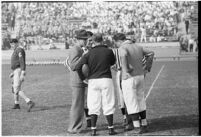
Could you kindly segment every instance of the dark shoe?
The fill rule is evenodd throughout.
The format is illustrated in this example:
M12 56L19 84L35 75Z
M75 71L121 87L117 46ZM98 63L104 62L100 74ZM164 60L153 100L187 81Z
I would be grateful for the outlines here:
M109 128L109 135L113 135L117 134L114 130L114 128Z
M14 107L11 109L20 109L20 105L18 104L14 104Z
M67 131L68 134L77 134L79 132Z
M141 128L143 133L149 132L148 131L148 130L147 126L142 126Z
M87 122L87 126L85 127L90 128L91 126L91 119L88 119Z
M134 129L134 127L132 123L131 123L127 125L126 125L124 129L124 131L130 131Z
M92 129L91 132L91 136L96 136L97 134L96 133L96 129Z
M124 119L123 126L126 126L128 124L127 119Z
M26 111L30 112L31 110L35 105L36 104L32 101L30 101L26 104L28 105L28 110Z
M136 135L141 134L143 133L141 128L139 127L134 127L133 133Z

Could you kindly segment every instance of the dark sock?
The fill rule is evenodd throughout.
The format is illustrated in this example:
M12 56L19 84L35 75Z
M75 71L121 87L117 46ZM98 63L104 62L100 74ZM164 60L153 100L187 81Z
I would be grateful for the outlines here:
M125 108L121 108L122 115L125 115L126 113L126 112Z
M140 117L138 116L140 116L139 113L134 113L136 114L131 114L130 116L132 119L132 121L138 121Z
M91 127L96 127L96 124L98 116L94 114L92 114L91 117Z
M129 116L126 108L125 110L127 122L127 124L132 124L132 118L130 114Z
M146 110L145 110L141 112L139 112L139 114L141 119L146 119Z
M87 108L84 109L85 113L85 116L88 117L89 117L88 110Z
M109 115L106 115L106 117L108 124L109 127L113 126L113 114Z

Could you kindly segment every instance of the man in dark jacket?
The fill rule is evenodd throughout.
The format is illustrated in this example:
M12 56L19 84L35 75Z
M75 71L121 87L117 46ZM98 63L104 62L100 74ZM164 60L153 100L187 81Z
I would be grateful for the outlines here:
M75 71L76 69L80 74L81 78L84 79L84 74L82 74L82 65L87 64L89 69L88 80L88 87L87 104L89 111L90 116L91 114L91 127L92 131L91 135L94 136L96 135L96 125L97 119L100 114L100 109L102 105L103 110L103 114L105 115L108 122L109 135L113 135L116 134L113 127L113 116L115 109L115 100L114 89L111 72L110 67L115 64L115 57L112 50L110 49L106 46L102 44L103 40L103 38L101 34L94 34L92 38L93 44L92 48L80 61L75 67Z
M12 93L13 91L15 103L13 109L20 109L19 100L19 96L23 98L26 102L28 106L28 110L26 111L30 112L30 110L34 107L35 103L29 99L21 89L21 86L25 78L26 63L26 59L25 52L22 46L19 46L18 40L17 39L13 39L11 42L13 45L14 43L14 51L11 57L11 68L13 71L10 75L10 76L8 77L13 78Z

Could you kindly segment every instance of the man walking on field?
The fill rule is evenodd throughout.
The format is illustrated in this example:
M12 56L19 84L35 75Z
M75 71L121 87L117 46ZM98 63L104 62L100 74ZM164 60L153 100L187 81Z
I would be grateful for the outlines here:
M123 95L128 114L132 119L134 127L134 134L140 134L146 131L147 124L146 113L146 104L144 96L144 76L145 72L144 68L149 70L147 71L149 72L151 68L150 69L151 64L148 65L150 66L143 66L143 60L145 56L147 60L149 56L153 57L154 53L150 51L146 50L134 43L130 40L127 40L125 35L121 33L119 33L114 36L117 45L121 45L119 49L122 66L122 77L121 75L122 81L122 87Z
M15 44L14 45L14 51L11 57L11 69L14 71L8 76L11 78L13 78L12 93L13 91L14 99L15 103L13 109L20 109L19 100L19 96L23 98L27 104L28 106L28 110L26 111L30 112L31 110L35 105L35 103L29 99L21 89L22 84L25 78L26 71L25 73L26 67L26 59L25 52L23 47L19 45L19 43L17 39L13 39L11 43Z

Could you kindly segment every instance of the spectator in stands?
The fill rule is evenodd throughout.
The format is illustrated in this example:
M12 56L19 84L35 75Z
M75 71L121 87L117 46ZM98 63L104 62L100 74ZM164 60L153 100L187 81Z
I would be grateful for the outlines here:
M188 41L188 47L190 52L193 52L194 46L195 41L194 40L190 34L190 37Z
M47 35L52 35L57 38L61 35L63 35L62 28L67 28L70 30L76 29L74 25L68 27L69 22L69 18L85 18L87 25L96 30L97 31L93 33L100 32L111 34L117 32L130 33L135 27L135 30L141 29L138 24L145 26L148 35L148 32L152 32L149 35L152 35L154 31L153 26L157 26L157 31L159 31L164 27L160 24L164 22L168 27L168 35L172 36L174 34L172 28L175 28L177 22L176 18L177 14L182 14L182 19L185 15L184 9L187 10L187 13L191 13L192 9L190 4L185 4L183 9L183 3L179 4L181 2L122 2L83 2L51 3L36 3L30 2L28 3L21 3L20 2L21 6L13 8L7 8L13 3L3 3L2 12L2 18L5 23L6 19L9 23L13 21L12 30L14 30L17 25L22 25L22 29L20 33L27 35L32 35L36 36L40 33L44 37ZM128 29L128 25L131 25L130 29ZM138 30L134 34L138 35ZM14 8L16 12L12 12ZM94 27L93 24L97 24Z
M150 40L148 41L152 42L156 42L156 39L154 35L151 35Z
M189 26L190 20L187 18L185 18L185 22L186 34L190 33L189 32Z
M142 43L144 39L144 42L148 42L146 40L146 28L143 26L141 29L141 41Z

